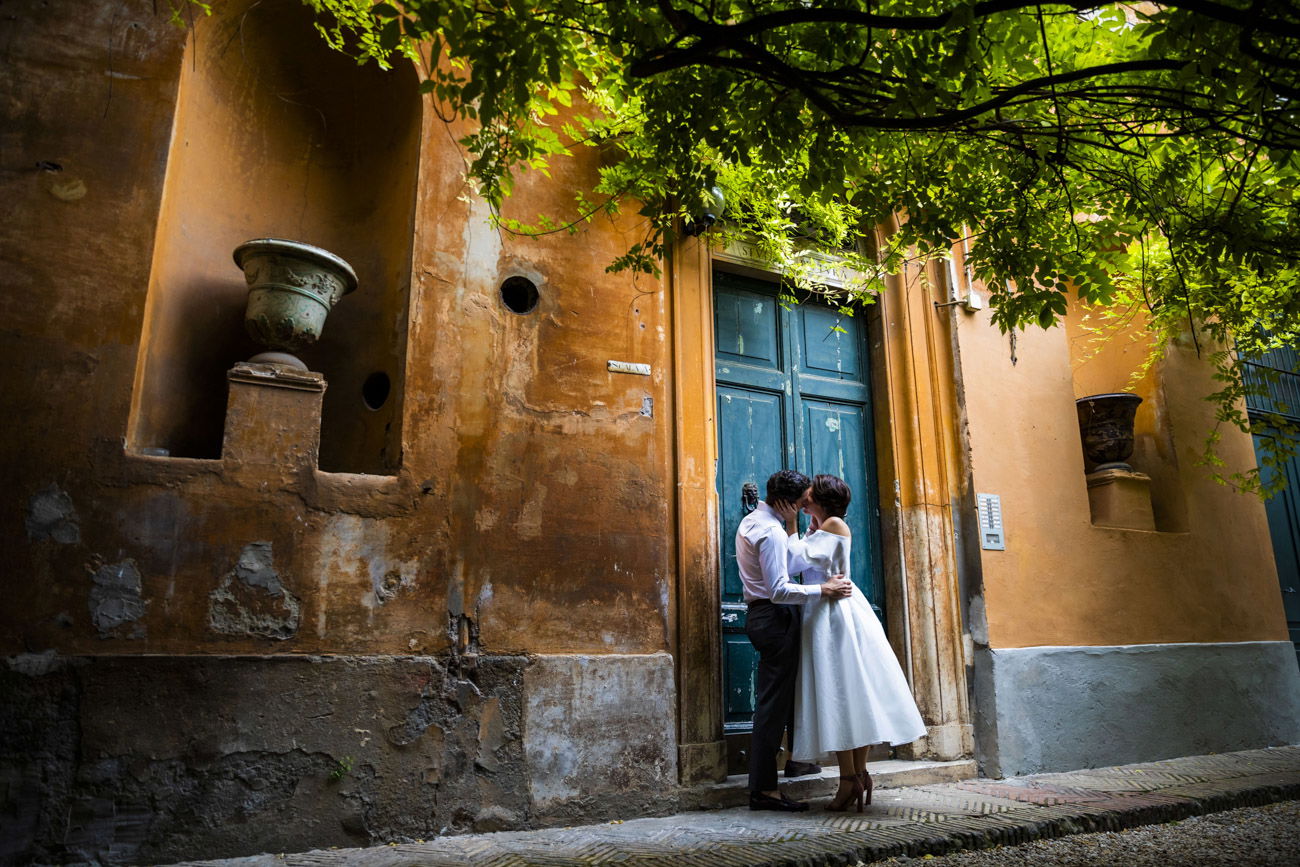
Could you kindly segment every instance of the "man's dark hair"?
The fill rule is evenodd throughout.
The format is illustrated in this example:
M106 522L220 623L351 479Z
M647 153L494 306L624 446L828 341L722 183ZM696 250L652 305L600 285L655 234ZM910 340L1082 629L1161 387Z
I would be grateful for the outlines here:
M841 479L832 475L817 475L812 482L811 498L826 511L828 516L844 517L851 500L851 491L848 485Z
M790 470L782 470L771 475L767 481L766 500L769 506L774 505L777 501L798 502L811 485L810 479L802 473Z

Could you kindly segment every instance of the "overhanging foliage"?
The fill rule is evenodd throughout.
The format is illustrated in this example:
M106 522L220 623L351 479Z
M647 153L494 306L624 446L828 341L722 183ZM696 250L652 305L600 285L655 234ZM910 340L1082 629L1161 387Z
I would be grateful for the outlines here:
M479 123L464 142L474 157L470 173L484 197L499 208L515 172L544 168L550 157L584 145L619 149L594 190L578 192L573 213L546 215L535 230L553 230L633 202L647 218L648 237L613 266L654 271L681 219L702 211L715 184L728 198L726 230L754 236L772 259L792 266L797 246L847 256L868 278L852 290L866 297L908 257L944 256L956 239L966 238L972 270L990 287L994 320L1004 329L1056 323L1073 292L1090 305L1144 305L1161 344L1187 330L1212 354L1225 386L1214 398L1221 422L1248 428L1236 353L1295 343L1300 334L1300 262L1297 249L1297 99L1300 95L1300 9L1272 0L1180 0L1163 4L1028 3L1021 0L665 0L647 4L606 0L412 0L400 5L359 0L304 0L320 13L321 29L331 43L363 60L430 59L425 87L443 108ZM871 244L873 227L896 217L901 226L883 245ZM1258 488L1256 474L1232 478L1233 483ZM795 280L816 281L794 267Z

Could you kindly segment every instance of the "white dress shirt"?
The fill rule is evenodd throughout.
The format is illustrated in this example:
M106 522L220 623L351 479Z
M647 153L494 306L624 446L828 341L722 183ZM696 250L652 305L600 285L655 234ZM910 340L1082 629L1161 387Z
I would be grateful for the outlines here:
M755 510L740 521L735 540L736 557L743 588L743 598L747 602L765 598L779 604L800 605L822 592L819 585L806 586L792 582L789 576L791 571L798 573L809 566L800 553L791 559L786 529L779 515L765 502L760 502Z

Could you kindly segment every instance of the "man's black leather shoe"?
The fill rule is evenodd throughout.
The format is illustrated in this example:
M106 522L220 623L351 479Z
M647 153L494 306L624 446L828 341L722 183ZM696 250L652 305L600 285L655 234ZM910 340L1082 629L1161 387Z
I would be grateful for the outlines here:
M810 808L807 803L798 802L788 798L783 792L778 799L758 792L751 792L749 799L749 810L768 810L790 812L799 812L806 811Z
M822 767L816 763L788 760L785 765L785 777L790 778L822 773Z

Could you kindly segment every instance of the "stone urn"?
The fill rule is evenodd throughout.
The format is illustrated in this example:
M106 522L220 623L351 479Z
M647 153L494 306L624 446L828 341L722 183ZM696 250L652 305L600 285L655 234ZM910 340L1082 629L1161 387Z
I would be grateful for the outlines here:
M1136 410L1143 398L1127 393L1112 393L1088 396L1075 400L1084 453L1088 460L1096 465L1095 471L1112 470L1133 471L1126 461L1132 454L1134 447L1134 421Z
M259 354L249 361L286 364L306 370L306 365L291 354L315 343L321 335L326 317L334 305L346 294L357 289L357 277L352 267L342 258L321 248L295 241L265 238L247 241L233 250L234 261L244 272L249 289L245 318L245 328L253 339L273 351Z

